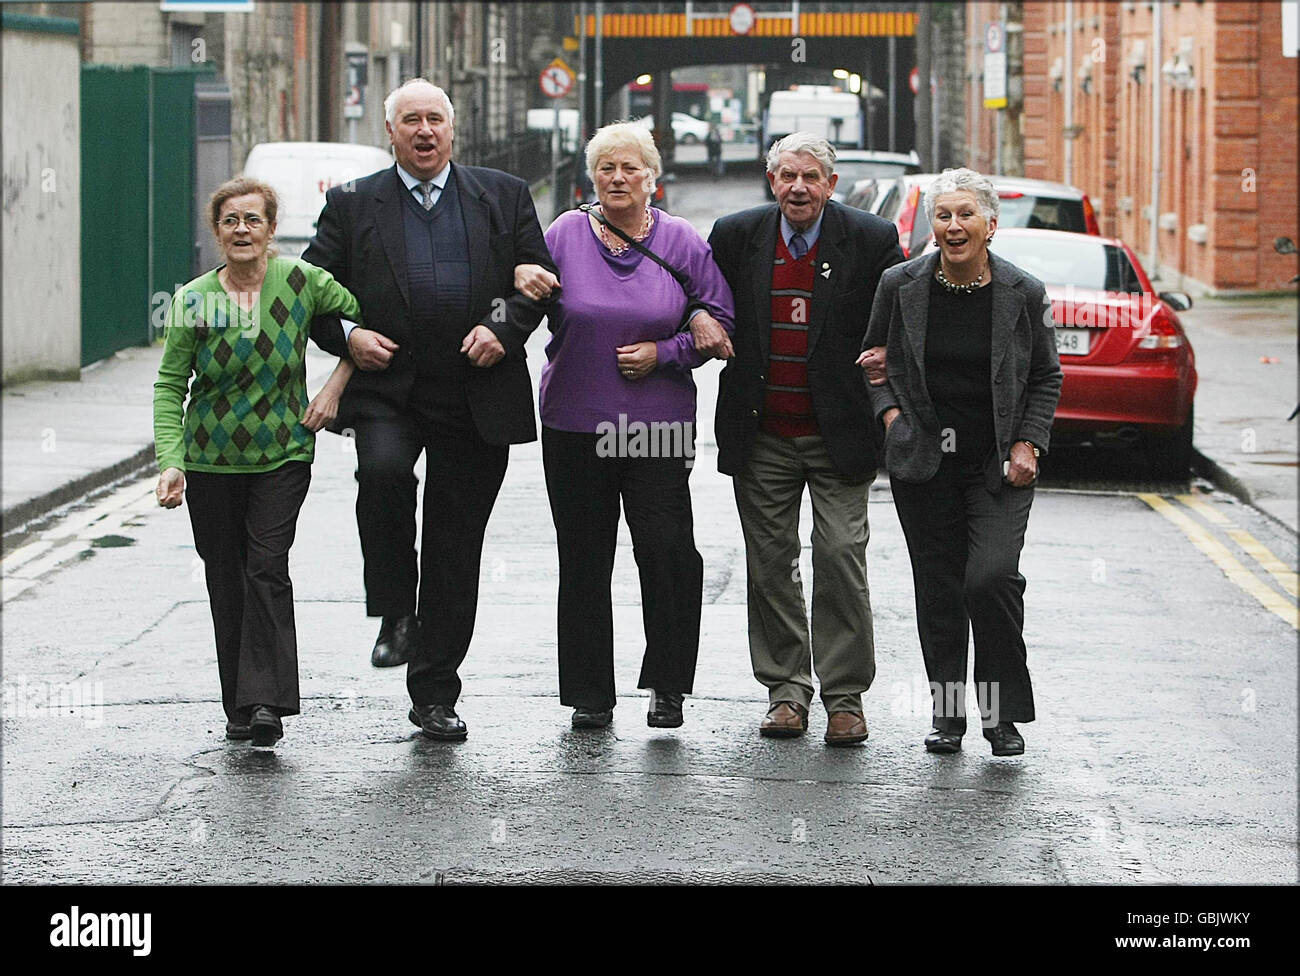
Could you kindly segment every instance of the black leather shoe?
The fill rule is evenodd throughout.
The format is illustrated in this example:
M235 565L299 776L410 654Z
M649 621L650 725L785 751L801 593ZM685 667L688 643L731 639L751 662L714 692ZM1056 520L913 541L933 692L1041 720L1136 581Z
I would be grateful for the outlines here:
M962 735L958 733L934 729L924 739L925 748L929 752L939 754L952 754L961 750Z
M251 711L249 727L251 741L254 746L271 746L283 736L282 719L266 706L255 706Z
M245 723L243 724L228 720L226 724L226 739L234 741L242 741L251 739L251 731L249 725Z
M399 617L384 616L379 634L373 649L371 659L372 666L379 668L395 667L409 662L415 655L419 632L419 621L416 615L412 614Z
M409 720L421 730L422 734L429 738L442 741L461 741L466 739L468 733L466 724L460 719L453 707L437 704L432 705L413 705L408 714Z
M992 756L1014 756L1023 754L1025 749L1024 739L1016 729L1013 723L1007 722L1002 722L991 728L987 728L983 730L984 737L989 740L992 746Z
M679 693L665 692L650 689L649 702L647 721L648 726L658 728L676 728L683 725L683 703L684 695Z
M612 709L595 709L579 706L574 709L571 721L572 729L589 729L604 728L610 725L612 718Z

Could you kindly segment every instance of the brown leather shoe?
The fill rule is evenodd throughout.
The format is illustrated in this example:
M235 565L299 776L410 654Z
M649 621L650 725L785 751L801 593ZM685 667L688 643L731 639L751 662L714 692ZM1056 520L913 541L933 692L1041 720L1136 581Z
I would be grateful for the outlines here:
M788 701L779 701L772 704L760 725L760 734L766 737L789 738L801 736L806 732L808 724L808 710L796 702Z
M836 711L829 714L827 730L824 737L826 744L834 746L850 745L865 741L868 737L868 730L862 713L847 711Z

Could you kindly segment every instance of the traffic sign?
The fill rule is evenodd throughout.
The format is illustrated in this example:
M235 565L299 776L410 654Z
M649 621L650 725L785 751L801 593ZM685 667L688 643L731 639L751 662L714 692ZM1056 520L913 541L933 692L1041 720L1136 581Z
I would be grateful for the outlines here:
M574 75L572 71L564 61L557 57L540 73L540 85L542 93L548 97L559 98L569 93L574 83Z
M729 13L729 25L733 33L744 35L749 34L756 22L756 14L752 6L747 3L738 3L732 7Z
M983 73L983 103L986 108L1003 109L1007 108L1007 53L1005 49L1005 27L999 22L992 22L986 25Z

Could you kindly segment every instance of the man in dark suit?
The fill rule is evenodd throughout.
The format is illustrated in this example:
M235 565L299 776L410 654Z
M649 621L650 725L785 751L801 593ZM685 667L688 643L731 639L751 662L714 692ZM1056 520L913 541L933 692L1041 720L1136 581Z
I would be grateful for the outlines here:
M868 492L876 470L877 430L858 360L880 274L903 258L894 226L887 221L829 201L836 182L833 147L810 133L795 133L774 143L767 157L768 178L777 202L720 219L708 241L736 299L734 356L721 374L716 419L719 470L731 476L746 543L750 650L755 677L769 689L769 709L759 728L766 737L794 737L806 732L814 662L828 719L825 742L845 746L868 738L861 700L875 674L872 621L865 561ZM799 510L805 486L813 506L812 562L814 577L811 635L800 580Z
M464 740L468 730L454 709L462 687L457 673L473 634L484 531L505 472L510 444L536 440L536 422L523 344L544 315L543 307L514 291L515 265L536 264L555 273L526 183L503 172L451 163L454 110L444 91L423 79L413 79L391 93L385 103L386 123L397 166L330 190L305 259L331 272L360 302L363 325L318 318L312 335L325 350L350 357L358 367L342 397L334 429L353 433L358 457L357 514L369 615L383 617L371 662L380 667L409 663L406 681L413 705L409 718L431 739ZM414 464L423 450L426 458L422 536L417 573Z

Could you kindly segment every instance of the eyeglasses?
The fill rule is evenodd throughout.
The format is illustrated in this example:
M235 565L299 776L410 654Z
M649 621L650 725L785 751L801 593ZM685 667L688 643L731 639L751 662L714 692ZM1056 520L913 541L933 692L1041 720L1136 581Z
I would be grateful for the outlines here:
M219 223L221 227L230 230L236 229L242 221L250 230L257 230L266 221L262 215L255 213L247 213L241 216L230 214L220 219Z

